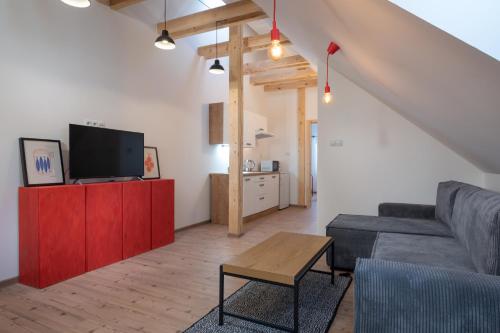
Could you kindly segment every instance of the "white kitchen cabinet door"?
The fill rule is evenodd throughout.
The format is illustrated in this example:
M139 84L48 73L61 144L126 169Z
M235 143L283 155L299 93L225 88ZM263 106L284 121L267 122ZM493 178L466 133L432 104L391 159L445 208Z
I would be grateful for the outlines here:
M274 207L279 206L280 184L279 175L277 174L273 174L275 175L269 175L270 179L268 183L268 188L270 189L268 192L271 207Z
M244 177L243 180L243 217L249 216L254 214L258 212L256 201L257 196L255 184L252 180L253 177Z
M255 130L256 128L256 114L246 111L244 113L243 145L243 148L255 148L256 144Z

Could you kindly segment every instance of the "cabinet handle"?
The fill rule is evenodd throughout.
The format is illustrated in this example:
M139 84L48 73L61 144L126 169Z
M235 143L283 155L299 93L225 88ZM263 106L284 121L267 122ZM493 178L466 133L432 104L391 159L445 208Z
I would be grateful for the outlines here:
M261 184L258 186L263 187L264 187L264 184Z
M264 177L260 177L261 181L262 180L266 179Z
M245 181L250 181L250 178L245 178Z
M260 198L258 199L260 200L264 200L266 198L262 197Z
M272 176L273 179L277 178L275 177L277 176Z
M249 143L246 143L247 146L251 146L253 144Z

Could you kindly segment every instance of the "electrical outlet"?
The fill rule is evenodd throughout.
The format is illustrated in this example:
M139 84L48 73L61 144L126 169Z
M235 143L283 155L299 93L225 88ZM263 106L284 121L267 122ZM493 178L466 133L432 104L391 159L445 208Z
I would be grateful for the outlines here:
M98 120L98 127L105 128L106 126L105 122L100 120L99 122Z
M94 121L86 119L83 124L86 126L92 126L92 122Z

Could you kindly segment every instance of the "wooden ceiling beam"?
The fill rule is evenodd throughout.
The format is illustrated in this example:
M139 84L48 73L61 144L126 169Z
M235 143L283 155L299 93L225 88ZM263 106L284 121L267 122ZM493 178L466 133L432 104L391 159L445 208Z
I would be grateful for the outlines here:
M316 78L311 78L307 79L293 80L277 82L272 84L264 85L264 91L267 92L281 91L284 90L304 88L315 87L318 85L318 79Z
M268 17L263 10L250 0L243 0L190 15L173 19L166 22L157 23L157 29L159 33L164 29L165 25L171 37L175 39L178 39L206 32L215 30L217 21L219 28L229 27Z
M243 52L247 53L265 49L269 47L270 43L270 33L265 34L243 38ZM203 57L207 59L212 59L216 58L216 45L214 44L212 45L204 46L198 48L198 55ZM228 56L228 41L223 43L219 43L218 48L218 57L220 58ZM281 34L281 45L287 45L291 43L288 38Z
M305 79L313 78L317 77L317 73L313 69L309 68L304 69L282 70L277 70L264 74L254 75L250 77L250 83L253 85L266 85L273 84L278 82L285 81Z
M112 9L117 10L145 1L143 0L109 0L109 5Z
M276 61L272 60L266 60L253 63L249 63L245 64L243 69L245 75L266 72L272 70L290 68L305 68L309 67L309 63L306 59L299 55L295 55L293 56L285 57L281 59Z

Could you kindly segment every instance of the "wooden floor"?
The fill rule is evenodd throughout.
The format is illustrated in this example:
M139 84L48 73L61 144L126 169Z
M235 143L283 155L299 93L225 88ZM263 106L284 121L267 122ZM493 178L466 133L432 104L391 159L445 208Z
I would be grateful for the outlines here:
M208 224L178 232L174 244L86 274L42 290L37 290L17 284L0 289L0 332L181 332L216 306L218 301L218 269L220 264L279 231L289 231L307 233L316 233L316 210L312 209L289 208L245 225L245 235L240 239L226 237L226 226ZM338 312L330 332L352 332L353 322L353 284L351 284ZM227 277L225 295L231 294L245 282ZM327 269L323 257L317 267Z

